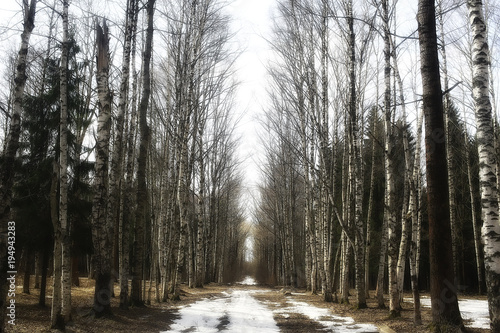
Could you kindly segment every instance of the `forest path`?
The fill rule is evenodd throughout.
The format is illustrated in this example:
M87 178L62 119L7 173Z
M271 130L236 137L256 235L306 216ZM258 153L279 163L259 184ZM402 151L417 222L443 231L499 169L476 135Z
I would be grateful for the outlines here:
M262 289L255 286L255 281L248 277L243 281L218 295L214 295L178 309L179 318L174 321L168 330L161 333L216 332L256 332L263 333L286 332L317 332L318 330L326 332L342 332L359 333L378 332L377 326L369 324L357 324L352 318L334 315L329 309L316 307L308 303L295 300L292 295L285 296L281 293L267 289Z

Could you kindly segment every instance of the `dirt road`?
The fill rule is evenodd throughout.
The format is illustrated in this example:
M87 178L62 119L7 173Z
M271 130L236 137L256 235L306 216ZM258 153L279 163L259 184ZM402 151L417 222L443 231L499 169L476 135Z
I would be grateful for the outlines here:
M219 296L213 296L178 309L179 318L174 321L169 330L162 333L202 332L233 332L250 333L257 332L262 333L289 332L305 332L321 330L327 332L364 333L380 332L373 324L356 323L352 318L333 314L329 309L319 308L305 302L297 301L292 294L285 297L281 294L278 302L276 295L277 291L255 287L255 281L247 277L243 282L225 291Z

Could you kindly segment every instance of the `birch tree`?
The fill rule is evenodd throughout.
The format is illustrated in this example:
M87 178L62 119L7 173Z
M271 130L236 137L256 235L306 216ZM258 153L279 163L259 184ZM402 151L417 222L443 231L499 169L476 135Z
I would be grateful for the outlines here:
M110 63L108 28L105 20L102 25L97 24L96 29L97 59L97 71L96 75L99 101L99 113L98 117L94 185L94 193L92 211L92 236L94 253L93 258L93 267L95 271L95 285L93 310L96 317L107 316L111 314L111 300L112 292L110 288L112 261L113 225L107 223L107 206L109 191L109 182L108 178L109 168L109 146L111 123L111 110L112 98L109 86L109 75Z
M116 118L116 122L115 135L109 175L109 191L107 217L107 224L114 226L115 243L116 241L116 235L120 235L119 230L119 226L121 222L120 215L120 201L124 199L120 194L123 183L124 145L123 143L125 115L129 105L129 88L130 68L132 41L136 32L138 5L136 0L128 0L127 3L125 24L124 31L125 29L121 75L121 79L119 95L118 112ZM120 293L122 308L128 301L128 297L127 293ZM120 280L127 279L128 285L128 273L121 276ZM114 246L120 248L119 236L118 243ZM123 251L120 256L124 256Z
M64 328L66 322L71 319L71 257L70 250L71 246L68 217L68 77L69 29L68 14L69 0L62 0L63 12L62 11L63 28L63 35L61 51L60 70L60 101L59 148L59 209L58 220L54 230L55 235L54 240L55 243L61 243L55 245L54 258L54 272L62 274L60 276L54 275L54 280L53 284L54 294L52 304L51 315L52 327ZM62 291L56 291L59 287Z
M150 141L150 131L147 119L151 90L151 79L150 70L153 36L153 23L155 8L155 0L148 0L146 7L147 22L146 37L142 61L142 92L139 107L139 118L140 138L139 155L137 161L138 165L137 174L137 209L135 218L134 241L134 262L132 266L132 278L131 301L134 306L141 306L144 304L141 286L144 255L143 249L144 233L148 200L148 190L146 180L146 176L148 153Z
M397 283L397 269L398 247L396 226L397 228L395 200L394 166L394 129L392 123L392 112L391 65L390 61L393 50L391 46L391 41L389 17L389 5L387 0L382 0L382 17L384 29L384 103L384 118L385 140L384 158L385 160L385 201L384 222L387 226L387 245L389 280L389 298L390 302L389 309L391 316L396 317L400 315L399 297ZM379 297L379 306L381 306L381 298ZM382 291L382 287L378 291L379 295ZM379 270L383 267L379 266Z
M23 16L23 31L21 35L21 43L16 63L16 70L14 82L14 98L8 133L5 142L5 148L2 154L0 162L0 193L1 197L0 204L0 231L6 235L7 223L10 217L10 207L12 196L12 188L14 180L14 162L19 146L20 126L23 107L23 96L27 78L26 72L28 51L30 38L34 27L37 0L23 0L22 6ZM1 280L0 285L0 332L4 330L6 300L8 286L7 279L7 253L6 238L2 237L0 243L0 276Z
M472 72L473 78L472 83L475 114L476 118L478 149L480 165L479 178L480 176L481 208L483 224L481 229L484 251L486 274L486 280L490 318L490 325L492 332L500 331L500 224L498 218L498 201L496 171L496 156L494 148L494 137L492 117L492 110L489 89L490 80L489 75L490 54L487 41L487 26L484 18L482 0L469 0L467 4L469 19L473 41L472 46Z
M132 82L130 104L129 102L130 109L126 115L128 121L125 122L126 128L123 132L127 133L125 164L125 170L124 183L121 190L122 203L118 229L119 233L119 251L120 255L119 260L120 290L120 308L127 309L129 305L129 278L130 258L129 254L130 240L130 231L132 216L132 200L130 195L125 195L133 190L135 159L137 109L138 81L138 76L135 63L137 38L133 34L131 48L131 68ZM138 19L139 10L135 10L133 21L136 23Z

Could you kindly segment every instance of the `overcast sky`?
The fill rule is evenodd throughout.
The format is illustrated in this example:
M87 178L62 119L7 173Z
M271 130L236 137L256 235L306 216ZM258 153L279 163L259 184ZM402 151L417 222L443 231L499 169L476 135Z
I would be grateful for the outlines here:
M244 184L246 191L244 200L248 214L251 210L250 203L258 181L259 173L258 163L263 157L259 155L258 120L264 107L266 96L266 71L265 67L269 54L269 46L265 39L270 36L272 10L276 2L272 0L233 0L226 9L232 18L232 28L235 33L235 42L242 51L235 65L237 78L240 84L236 98L235 119L239 119L237 133L241 138L240 143L239 156L243 161L243 174L245 178ZM0 5L0 41L3 45L0 57L0 69L2 85L5 85L5 65L6 55L12 51L17 52L22 24L21 0L1 0ZM114 10L104 9L98 12L108 13L110 21L110 30L113 35L113 25L120 23L112 20L119 20L124 14ZM119 8L122 1L93 1L94 6L106 8L112 7ZM47 18L46 13L38 12L35 24L34 36L31 42L36 43L36 35L43 25L38 20ZM74 12L75 8L89 0L71 0L70 5L70 11ZM39 3L37 7L38 11L45 6Z
M267 80L265 67L270 56L269 45L267 41L271 33L271 19L275 1L271 0L237 0L229 6L229 11L233 18L233 28L237 33L237 40L241 44L243 51L236 64L238 78L241 82L238 92L237 101L237 113L242 113L242 117L238 126L238 131L241 135L240 156L244 161L245 186L248 191L244 202L248 203L252 201L251 195L255 194L255 188L259 179L259 164L262 160L261 147L259 140L259 120L263 112L267 96L266 92Z

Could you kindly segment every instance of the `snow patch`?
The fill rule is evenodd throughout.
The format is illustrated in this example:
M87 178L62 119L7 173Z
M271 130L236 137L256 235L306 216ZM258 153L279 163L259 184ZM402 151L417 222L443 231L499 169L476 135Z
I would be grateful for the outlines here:
M196 332L207 333L218 332L224 330L231 332L252 333L256 332L269 333L278 333L279 330L273 318L273 313L266 307L250 295L263 291L255 290L235 290L228 293L223 293L224 297L205 299L194 303L179 310L180 318L174 321L169 330L160 333L167 333Z
M280 332L273 317L273 313L268 308L264 306L257 300L251 296L254 292L243 290L236 290L232 292L230 308L228 309L229 321L228 330L231 332L267 332L265 333Z
M219 331L217 327L220 323L219 319L225 317L225 309L227 309L228 298L214 298L210 299L205 299L194 303L188 306L179 309L180 318L174 321L169 330L161 333L184 332L188 330L191 332L197 332L210 333Z
M304 302L295 301L287 296L287 302L293 305L291 306L274 311L279 314L294 313L300 313L304 315L326 327L326 330L333 332L365 333L372 332L379 332L377 326L370 324L364 324L356 323L353 318L334 315L331 313L329 309L316 307Z
M466 326L474 328L490 329L490 323L488 305L488 300L482 300L464 299L459 301L459 308L463 319L467 321ZM431 299L428 297L422 297L421 302L422 306L431 307ZM404 300L409 302L413 302L413 299L409 298L405 298Z
M243 281L242 281L237 284L246 285L257 285L257 283L253 277L247 276L246 276Z

